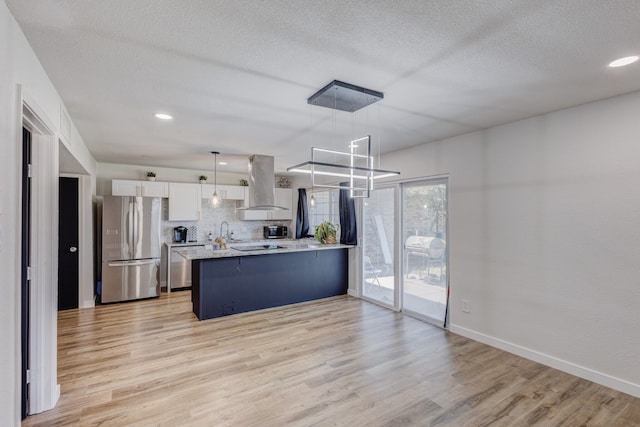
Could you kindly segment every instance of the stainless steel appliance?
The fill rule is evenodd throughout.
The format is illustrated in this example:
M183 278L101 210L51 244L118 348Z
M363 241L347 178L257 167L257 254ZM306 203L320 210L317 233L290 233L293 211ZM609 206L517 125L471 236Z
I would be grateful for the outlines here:
M161 251L161 199L146 197L125 197L105 196L103 200L102 219L102 302L114 302L160 296L159 270Z
M288 228L285 226L272 225L268 226L263 226L263 237L267 239L275 239L286 238L288 235Z
M249 157L248 206L237 208L237 210L290 210L288 208L275 205L275 190L274 157L263 155L253 155Z
M174 246L170 248L170 254L168 276L169 282L168 293L176 289L192 287L192 278L191 261L185 258L176 251L189 247L194 247L198 246L205 247L201 244L183 244L185 245Z

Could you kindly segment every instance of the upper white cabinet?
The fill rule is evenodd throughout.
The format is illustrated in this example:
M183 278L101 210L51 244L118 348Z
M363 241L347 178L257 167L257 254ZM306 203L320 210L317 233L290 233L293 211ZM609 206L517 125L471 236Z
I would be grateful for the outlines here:
M293 193L292 189L286 188L275 188L275 205L283 207L288 208L288 210L283 210L269 211L272 213L272 217L269 219L280 220L293 220Z
M200 220L202 197L201 184L183 183L169 183L169 208L168 217L169 221L183 221Z
M225 200L245 200L245 189L248 187L233 185L217 185L217 192L218 196ZM202 198L210 198L212 194L216 191L216 187L212 184L202 184Z
M168 187L169 186L167 182L138 181L134 180L112 180L112 195L117 196L131 196L154 197L168 197L169 193Z
M288 210L240 210L241 219L246 220L293 220L293 193L292 189L284 188L275 188L275 192L274 205L288 208ZM245 206L248 206L248 193L245 199Z
M248 188L244 186L228 185L217 186L223 193L222 197L226 200L245 200L245 193Z
M168 182L157 182L141 181L141 195L145 197L168 197L169 193L168 186L169 188Z

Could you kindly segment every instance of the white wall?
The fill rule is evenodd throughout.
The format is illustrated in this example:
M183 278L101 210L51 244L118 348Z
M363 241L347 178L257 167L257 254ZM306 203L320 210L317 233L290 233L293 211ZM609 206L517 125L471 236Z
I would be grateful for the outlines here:
M62 139L64 144L89 173L95 172L95 162L72 124L67 135L62 135L59 130L62 104L60 98L28 43L3 1L0 5L0 143L2 155L0 159L0 269L3 279L0 283L0 425L20 426L19 410L20 406L20 273L20 223L19 218L20 208L21 138L21 111L18 88L20 84L55 126L56 139ZM55 212L50 207L41 213L55 218ZM57 172L57 155L48 161L56 163L49 166ZM53 306L57 301L49 301ZM57 187L56 182L50 184ZM45 262L53 262L52 258Z
M389 154L382 158L383 168L400 170L402 180L448 173L450 177L450 236L451 330L635 395L640 397L640 335L637 331L640 324L640 184L640 92L629 94ZM470 300L471 312L467 314L461 311L462 299Z

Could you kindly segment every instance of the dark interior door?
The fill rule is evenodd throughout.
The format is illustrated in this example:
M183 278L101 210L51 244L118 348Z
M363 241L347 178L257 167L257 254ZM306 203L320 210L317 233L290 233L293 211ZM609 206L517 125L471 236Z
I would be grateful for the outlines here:
M29 367L29 307L30 303L29 288L30 244L31 218L31 211L30 207L31 193L30 175L31 153L31 133L23 127L22 180L21 233L21 363L22 367L21 392L21 413L22 419L26 418L28 411L28 389L27 374Z
M78 291L79 271L78 248L79 231L78 198L78 178L59 177L59 221L58 270L58 310L78 308Z

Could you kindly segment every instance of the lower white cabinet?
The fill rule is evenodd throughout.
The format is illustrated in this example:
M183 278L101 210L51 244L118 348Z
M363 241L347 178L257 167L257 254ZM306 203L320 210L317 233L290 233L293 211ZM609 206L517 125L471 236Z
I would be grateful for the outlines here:
M201 214L202 197L201 184L183 183L169 183L169 202L168 221L185 221L200 220Z
M274 205L288 208L288 210L240 210L241 220L293 220L293 193L291 189L285 188L275 188L275 192ZM248 206L248 193L245 199L245 206Z

